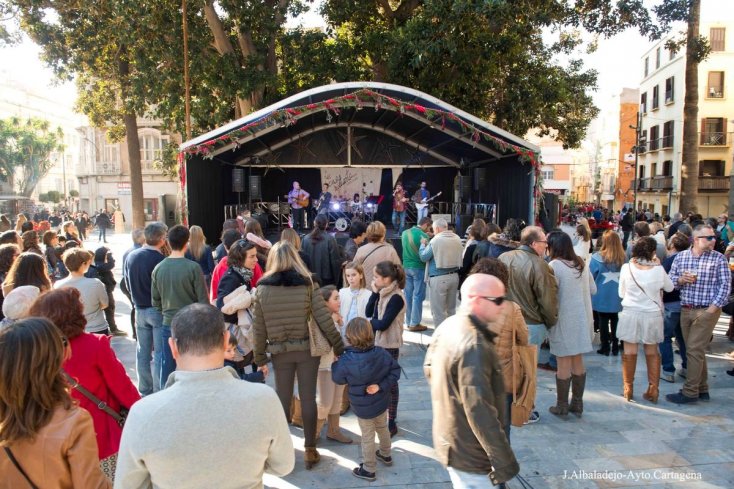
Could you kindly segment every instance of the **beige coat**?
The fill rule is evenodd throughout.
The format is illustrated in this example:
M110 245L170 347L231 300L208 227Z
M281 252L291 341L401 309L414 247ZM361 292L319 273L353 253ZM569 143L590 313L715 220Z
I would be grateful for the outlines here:
M368 243L358 248L354 261L362 265L364 269L364 273L367 286L369 287L373 278L373 272L374 266L383 261L389 261L396 264L401 265L401 261L395 249L391 244L384 242L378 243Z

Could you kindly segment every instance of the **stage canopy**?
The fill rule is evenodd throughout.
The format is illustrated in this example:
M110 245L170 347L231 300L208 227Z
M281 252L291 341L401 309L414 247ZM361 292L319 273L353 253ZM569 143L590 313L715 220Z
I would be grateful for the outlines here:
M326 168L393 169L393 181L401 175L409 190L412 182L427 179L434 194L442 189L445 200L464 199L498 204L500 224L510 217L518 217L534 223L541 190L539 147L429 95L407 87L374 82L351 82L327 85L302 92L182 144L179 163L182 192L181 207L184 222L205 226L208 237L218 236L223 217L222 210L225 205L237 204L241 196L232 192L232 168L244 167L249 174L262 176L264 200L288 193L290 178L309 181L314 198L320 189L317 174ZM455 184L456 175L472 181L462 192Z

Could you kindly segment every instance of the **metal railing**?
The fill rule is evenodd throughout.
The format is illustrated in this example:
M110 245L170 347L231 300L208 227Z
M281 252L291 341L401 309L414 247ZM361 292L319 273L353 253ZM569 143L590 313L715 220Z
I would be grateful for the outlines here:
M657 190L669 190L673 188L673 176L657 176L650 179L650 188Z
M723 146L727 145L727 132L713 132L700 132L700 146Z
M699 190L728 190L730 177L726 176L699 176Z

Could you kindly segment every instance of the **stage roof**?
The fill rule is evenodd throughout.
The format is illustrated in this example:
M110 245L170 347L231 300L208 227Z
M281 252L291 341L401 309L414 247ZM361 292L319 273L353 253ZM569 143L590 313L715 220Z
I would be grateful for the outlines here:
M185 155L217 160L221 164L260 167L381 166L452 166L460 169L482 166L503 160L511 165L524 160L539 169L539 147L423 92L398 85L370 82L348 82L317 87L292 96L182 144L180 148Z

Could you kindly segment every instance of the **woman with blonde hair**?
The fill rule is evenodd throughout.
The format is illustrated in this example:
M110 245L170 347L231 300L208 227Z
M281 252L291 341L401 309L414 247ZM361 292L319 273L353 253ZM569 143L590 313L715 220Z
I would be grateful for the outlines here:
M23 224L27 222L28 220L24 214L20 212L17 216L16 226L15 227L15 231L20 235L23 231Z
M333 349L335 355L341 355L344 347L340 333L336 329L330 312L318 288L314 286L310 273L298 255L293 245L285 241L280 241L273 246L268 257L266 272L258 283L253 309L254 349L254 361L267 376L268 369L266 353L270 353L274 371L276 390L287 418L290 418L295 376L298 376L298 388L301 404L305 443L304 463L309 470L321 460L316 447L316 424L317 420L316 385L321 356L311 356L309 321L313 321Z
M589 227L588 222L584 224L578 224L576 227L576 240L573 249L576 255L584 260L587 265L590 258L592 246L592 234Z
M286 241L292 244L298 252L300 258L301 258L308 269L311 270L311 263L310 258L301 248L301 239L298 233L292 228L287 227L282 230L280 240L282 241Z
M207 286L209 290L211 280L211 276L215 266L211 248L206 243L206 238L201 227L193 224L189 229L190 235L188 248L185 254L186 258L199 264L202 270Z
M385 225L379 221L374 221L368 225L366 232L366 243L359 247L356 253L353 261L363 266L365 274L365 280L368 285L372 283L374 266L386 260L398 265L402 264L400 259L394 247L389 243L385 241L386 233Z
M105 476L100 468L94 428L89 412L75 404L69 394L69 388L61 372L62 364L69 353L66 340L50 321L44 318L26 318L18 321L0 330L0 390L0 442L5 452L0 458L0 471L3 487L84 488L111 488L112 484Z
M73 240L77 242L81 246L82 241L79 237L78 232L76 226L73 221L67 221L62 224L62 230L67 241Z
M617 233L611 230L606 230L602 236L600 251L592 255L589 265L589 269L597 287L597 292L592 298L592 306L595 321L598 325L600 333L601 346L597 353L608 357L610 353L610 343L612 355L617 356L619 351L619 343L616 335L618 320L618 314L622 309L621 299L618 292L619 280L619 275L622 265L626 262L626 258L621 239Z

